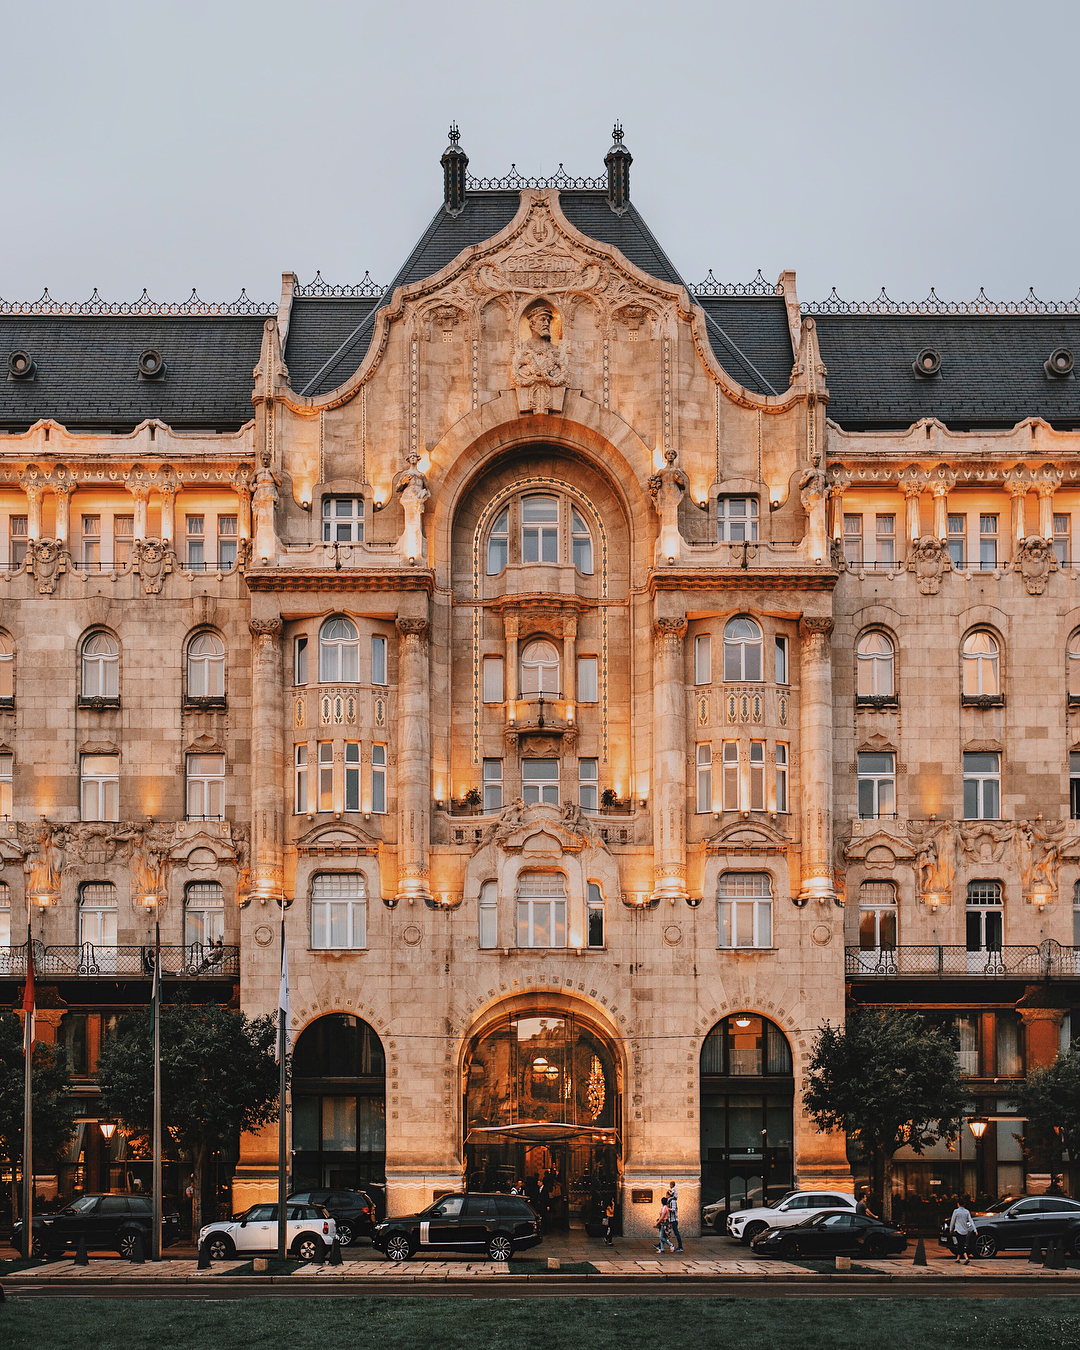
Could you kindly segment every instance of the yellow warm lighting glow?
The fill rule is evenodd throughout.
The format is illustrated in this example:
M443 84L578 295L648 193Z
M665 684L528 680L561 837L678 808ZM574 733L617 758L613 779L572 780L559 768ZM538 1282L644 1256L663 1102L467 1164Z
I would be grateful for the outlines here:
M100 1130L106 1141L110 1141L117 1128L115 1123L101 1121L99 1125Z
M653 452L653 466L654 472L658 472L664 468L665 462L663 449L658 445Z
M989 1122L985 1119L981 1118L972 1118L968 1123L972 1133L976 1140L981 1140L987 1128Z

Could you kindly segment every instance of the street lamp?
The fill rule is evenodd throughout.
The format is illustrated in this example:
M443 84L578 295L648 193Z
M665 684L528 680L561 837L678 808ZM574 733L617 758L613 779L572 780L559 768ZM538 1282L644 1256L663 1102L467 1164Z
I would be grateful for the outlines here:
M101 1132L106 1142L110 1141L117 1128L116 1124L112 1122L100 1121L99 1126Z
M986 1118L978 1117L972 1117L968 1123L971 1131L976 1141L981 1141L990 1122Z

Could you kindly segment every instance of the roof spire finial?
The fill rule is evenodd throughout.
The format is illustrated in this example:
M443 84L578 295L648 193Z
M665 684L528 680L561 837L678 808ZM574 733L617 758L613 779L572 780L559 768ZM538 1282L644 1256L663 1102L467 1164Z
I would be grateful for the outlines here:
M468 156L460 144L460 132L456 121L451 123L449 131L449 143L441 158L444 175L444 207L448 214L455 216L464 209L466 194L466 172L468 164Z
M605 158L605 164L607 168L607 190L608 204L615 213L620 215L626 211L630 202L630 167L632 163L632 156L629 150L623 143L623 130L621 122L616 121L613 130L613 143Z
M449 140L451 145L456 146L460 140L460 132L456 121L451 123L449 130Z

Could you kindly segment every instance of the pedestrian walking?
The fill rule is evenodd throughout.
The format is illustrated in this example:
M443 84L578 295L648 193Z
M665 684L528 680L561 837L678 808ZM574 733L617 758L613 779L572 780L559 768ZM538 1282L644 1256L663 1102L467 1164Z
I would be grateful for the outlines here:
M679 1244L672 1249L679 1253L684 1251L678 1219L678 1199L676 1183L671 1180L666 1198L669 1211L669 1229Z
M670 1212L666 1197L661 1204L660 1212L655 1226L658 1232L658 1242L655 1247L656 1252L663 1253L666 1244L674 1251L674 1244L670 1240L669 1230Z
M610 1197L605 1207L603 1218L603 1234L605 1244L609 1246L613 1245L613 1228L615 1212L615 1204L614 1197Z
M948 1227L950 1243L953 1247L956 1262L963 1260L965 1264L970 1264L970 1255L973 1248L976 1229L970 1212L966 1203L966 1197L962 1197L957 1200L956 1206L950 1218Z

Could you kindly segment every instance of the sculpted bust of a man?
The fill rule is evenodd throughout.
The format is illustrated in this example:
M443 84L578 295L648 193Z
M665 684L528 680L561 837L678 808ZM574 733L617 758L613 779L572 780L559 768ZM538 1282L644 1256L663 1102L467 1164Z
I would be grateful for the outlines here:
M523 407L530 407L535 411L545 411L562 406L562 396L553 392L564 389L568 381L568 370L559 349L552 341L553 313L547 305L538 305L529 310L526 317L531 336L526 341L517 343L512 360L512 381L521 393L519 399Z

